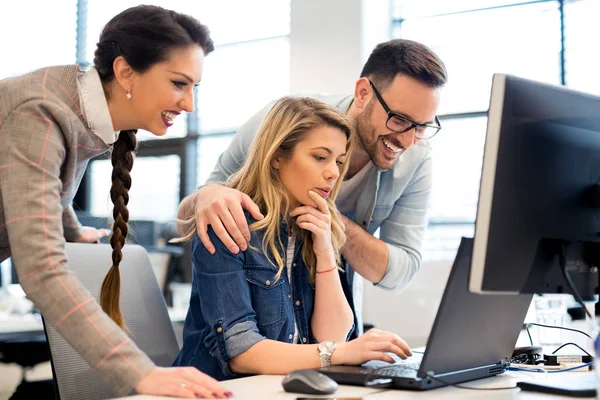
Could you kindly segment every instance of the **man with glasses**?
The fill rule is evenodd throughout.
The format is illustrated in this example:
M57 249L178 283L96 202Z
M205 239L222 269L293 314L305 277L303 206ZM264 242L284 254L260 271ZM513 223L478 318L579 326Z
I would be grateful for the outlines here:
M379 44L370 55L354 88L354 94L346 96L311 96L339 109L357 121L358 144L349 161L349 169L336 200L337 205L344 218L347 241L342 251L346 264L346 273L342 282L350 304L354 308L357 335L362 333L362 277L387 290L403 290L419 270L421 258L420 250L427 222L426 215L432 182L431 149L428 141L440 131L441 125L436 115L439 102L439 90L446 82L446 71L443 62L428 48L420 43L398 39ZM263 219L258 208L246 195L222 185L242 164L258 127L272 104L270 104L245 123L238 131L227 150L221 155L206 185L184 199L180 205L178 219L188 219L196 215L198 234L208 251L215 252L207 234L207 226L211 225L217 235L232 252L245 251L250 235L242 209L246 209L257 219ZM373 236L376 230L380 231L379 239Z

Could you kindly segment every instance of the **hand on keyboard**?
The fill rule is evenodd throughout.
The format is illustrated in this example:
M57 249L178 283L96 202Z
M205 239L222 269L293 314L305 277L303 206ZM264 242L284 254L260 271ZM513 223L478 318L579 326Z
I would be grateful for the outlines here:
M392 333L376 329L371 329L358 338L348 342L338 344L336 351L333 352L331 360L333 365L338 365L342 364L351 365L359 365L371 360L379 360L391 363L395 362L394 358L387 353L391 353L403 359L413 355L407 343L397 335Z

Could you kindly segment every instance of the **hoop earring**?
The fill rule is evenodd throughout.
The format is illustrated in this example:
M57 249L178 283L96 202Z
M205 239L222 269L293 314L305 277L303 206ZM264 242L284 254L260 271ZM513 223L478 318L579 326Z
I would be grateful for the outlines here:
M126 94L126 98L129 99L131 99L132 95L131 96L131 92L129 89Z

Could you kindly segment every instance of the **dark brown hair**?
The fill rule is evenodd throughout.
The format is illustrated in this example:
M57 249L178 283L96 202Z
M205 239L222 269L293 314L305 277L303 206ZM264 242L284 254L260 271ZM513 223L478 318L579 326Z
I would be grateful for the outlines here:
M113 203L113 228L110 243L113 249L112 256L112 266L102 284L100 295L100 303L104 311L121 327L126 328L120 309L120 274L118 268L122 259L122 249L125 244L125 240L128 234L128 226L129 214L127 206L129 199L129 191L132 182L130 172L133 166L134 158L133 153L136 148L136 131L132 130L120 131L118 140L114 143L111 156L112 169L112 185L110 191L110 196Z
M364 66L360 76L369 78L380 91L385 89L390 85L397 75L406 75L434 88L442 87L447 82L447 72L444 64L438 56L428 47L420 43L403 39L395 39L390 41L378 44L372 52Z
M103 30L95 52L94 65L104 85L114 80L113 62L117 57L122 56L135 72L144 73L154 65L167 60L173 50L185 48L194 45L200 46L206 55L215 49L207 27L199 23L195 18L156 6L140 5L123 11L108 22ZM126 328L119 306L120 292L120 280L119 267L122 257L122 251L128 232L129 213L127 207L131 182L130 172L132 168L134 159L133 154L136 148L136 130L121 131L113 147L111 157L113 167L112 176L111 199L114 205L113 212L114 223L110 242L113 249L112 256L112 266L102 284L99 301L104 311L122 328Z

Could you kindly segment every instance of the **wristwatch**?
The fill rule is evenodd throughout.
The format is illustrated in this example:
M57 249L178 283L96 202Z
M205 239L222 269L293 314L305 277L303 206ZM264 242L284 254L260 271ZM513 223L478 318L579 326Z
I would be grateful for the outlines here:
M331 358L332 354L336 347L336 343L332 341L326 341L320 343L317 348L320 356L321 367L326 367L331 366Z

